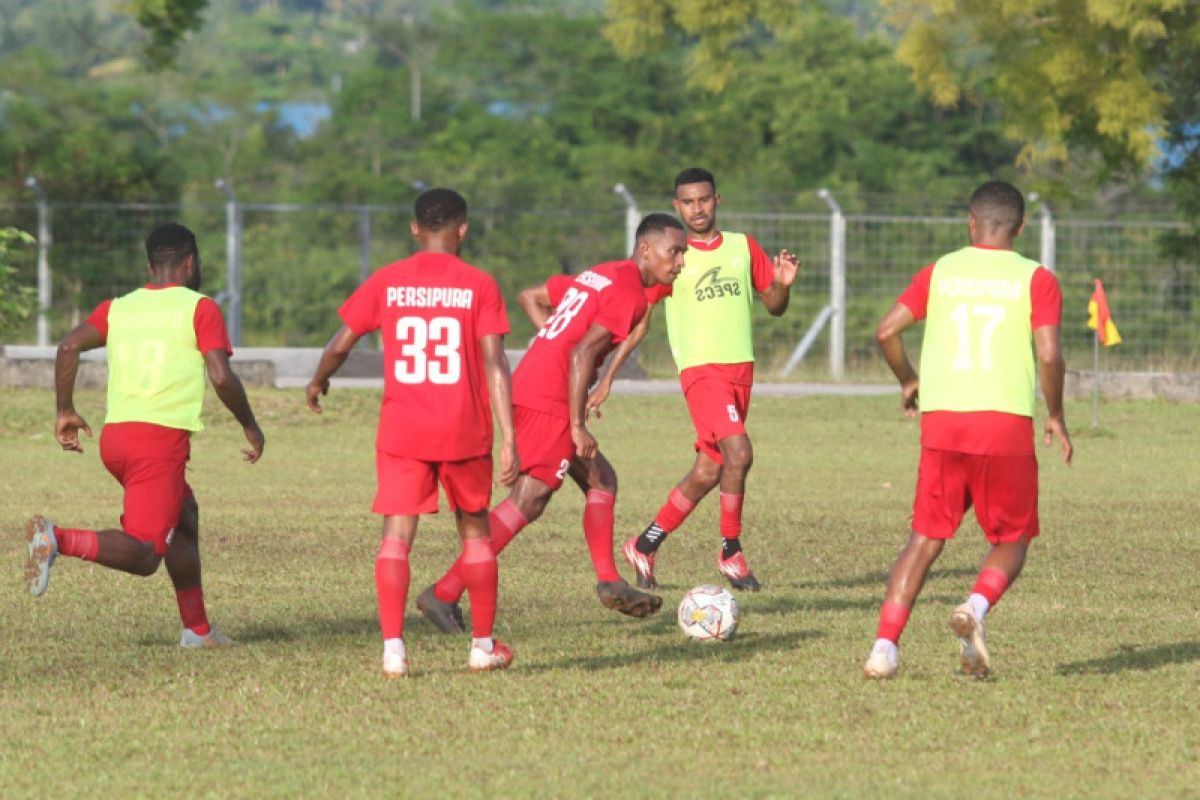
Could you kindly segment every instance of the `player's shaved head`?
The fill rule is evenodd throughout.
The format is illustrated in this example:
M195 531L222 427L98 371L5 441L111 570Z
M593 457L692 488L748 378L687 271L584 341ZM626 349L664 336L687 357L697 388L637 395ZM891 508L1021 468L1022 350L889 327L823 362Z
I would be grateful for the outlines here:
M635 241L639 241L652 234L660 234L669 229L684 230L683 225L673 216L663 213L652 213L643 218L636 230Z
M467 204L462 195L448 188L434 188L424 192L416 199L414 207L414 217L417 225L428 231L438 231L448 226L461 224L467 220Z
M181 266L190 255L198 260L199 254L195 236L191 230L179 223L167 223L154 228L145 241L147 258L151 268L157 272L167 268Z
M984 228L1007 233L1014 237L1019 231L1024 220L1025 210L1024 198L1016 187L1006 181L994 180L983 184L976 189L970 198L969 211Z
M711 172L705 169L697 167L691 167L680 172L676 177L674 183L675 190L684 185L703 183L708 183L714 192L716 191L716 185L715 178Z

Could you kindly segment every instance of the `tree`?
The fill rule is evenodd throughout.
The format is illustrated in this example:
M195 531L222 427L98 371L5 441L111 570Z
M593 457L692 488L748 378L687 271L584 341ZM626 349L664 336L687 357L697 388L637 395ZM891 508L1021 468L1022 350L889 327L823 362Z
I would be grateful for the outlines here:
M177 44L189 33L200 29L203 24L202 15L208 5L208 0L129 0L128 8L140 27L149 35L150 41L143 50L151 65L160 68L173 63L177 50Z
M1025 0L971 0L954 4L936 0L884 0L893 21L903 33L897 54L939 106L992 97L1004 105L1006 132L1022 144L1023 161L1064 161L1074 147L1097 151L1111 168L1140 170L1150 166L1159 155L1159 143L1174 136L1196 141L1195 77L1200 63L1200 5L1188 0L1050 0L1033 4Z
M35 293L33 287L22 283L17 269L10 261L14 245L27 245L33 243L34 239L26 233L13 228L0 228L0 338L9 336L24 320L29 318L33 308Z

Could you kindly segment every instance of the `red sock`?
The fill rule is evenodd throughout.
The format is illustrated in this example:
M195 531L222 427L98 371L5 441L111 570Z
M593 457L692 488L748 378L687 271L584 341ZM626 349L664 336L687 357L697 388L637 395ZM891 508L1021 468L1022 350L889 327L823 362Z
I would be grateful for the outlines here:
M399 539L386 538L382 540L375 564L375 576L381 632L384 639L402 638L403 633L405 605L409 586L410 574L408 555L411 546Z
M506 499L489 513L489 538L493 554L497 556L528 523L526 519L513 501ZM461 572L462 560L461 556L434 586L434 595L443 602L450 603L458 602L466 587Z
M201 636L207 635L211 629L206 614L202 586L189 589L177 590L176 596L180 617L184 627Z
M1010 584L1008 577L1001 571L991 568L985 568L980 571L972 592L982 595L988 602L989 606L996 605Z
M614 517L615 494L605 491L591 488L587 493L583 519L583 529L598 581L605 582L620 580L620 576L616 568L613 555Z
M885 601L881 607L877 632L877 639L885 639L897 644L910 616L911 609L894 602Z
M95 530L56 528L54 530L60 554L90 561L94 561L98 553L99 546L97 534Z
M461 558L461 574L470 598L473 633L474 638L491 637L496 613L498 582L498 571L496 558L489 539L465 539L463 543L463 548Z
M667 500L655 516L654 521L665 533L670 533L679 527L695 507L696 503L688 499L676 486L670 493Z
M720 531L722 536L726 538L736 538L740 535L742 527L742 508L745 494L731 494L720 492Z

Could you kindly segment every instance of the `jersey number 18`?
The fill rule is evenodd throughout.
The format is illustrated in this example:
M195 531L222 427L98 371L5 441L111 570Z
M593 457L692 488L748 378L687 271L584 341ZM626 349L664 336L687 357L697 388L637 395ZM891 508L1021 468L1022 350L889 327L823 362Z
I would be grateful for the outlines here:
M419 384L427 382L445 385L458 383L461 376L461 326L458 319L451 317L436 317L428 320L416 317L403 317L397 321L396 337L400 345L400 357L394 362L394 377L401 384Z

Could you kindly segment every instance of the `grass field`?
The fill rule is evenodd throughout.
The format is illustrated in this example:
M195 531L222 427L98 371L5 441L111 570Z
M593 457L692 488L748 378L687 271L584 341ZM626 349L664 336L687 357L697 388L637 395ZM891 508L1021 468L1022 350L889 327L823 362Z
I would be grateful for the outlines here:
M502 557L498 635L513 645L518 659L505 674L470 675L465 668L468 640L440 635L412 607L406 632L415 678L390 682L381 679L372 576L378 524L371 514L375 392L335 391L320 419L303 410L300 391L252 394L269 445L259 466L238 462L240 430L213 406L193 447L191 480L200 502L209 615L244 646L225 652L185 652L174 646L180 629L165 570L150 579L128 578L76 560L59 560L47 596L35 601L23 593L23 519L38 511L72 526L112 526L120 496L91 445L84 456L61 454L50 436L53 402L49 392L0 390L0 511L7 534L0 551L8 577L0 581L0 792L1 796L778 797L1195 797L1200 790L1200 603L1200 471L1196 467L1197 407L1153 403L1108 404L1100 433L1087 430L1088 408L1072 405L1078 460L1070 470L1042 449L1042 536L1033 548L1025 574L988 619L995 677L981 682L957 677L957 645L945 622L969 589L985 545L972 519L936 566L902 642L900 677L882 685L861 679L889 564L906 537L917 451L917 424L899 415L894 398L757 398L749 425L757 446L743 541L765 591L742 597L742 627L733 643L701 645L684 640L669 611L646 622L619 617L599 606L579 524L581 497L569 486ZM689 463L690 426L679 397L617 397L594 430L621 477L617 538L640 530ZM716 581L716 504L709 499L661 551L659 572L669 610L690 585ZM415 596L457 552L450 516L424 519L413 558ZM94 425L102 420L103 396L84 393L79 408Z

